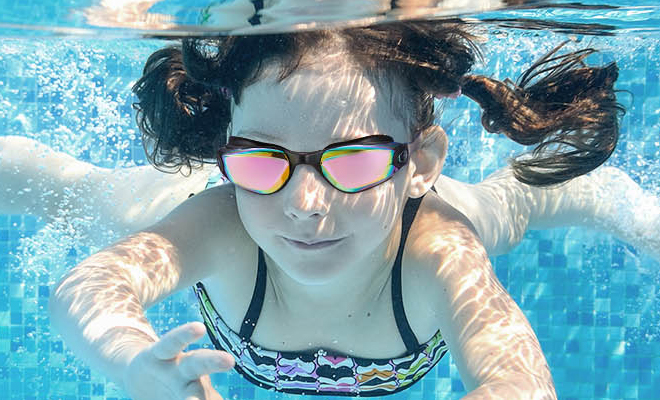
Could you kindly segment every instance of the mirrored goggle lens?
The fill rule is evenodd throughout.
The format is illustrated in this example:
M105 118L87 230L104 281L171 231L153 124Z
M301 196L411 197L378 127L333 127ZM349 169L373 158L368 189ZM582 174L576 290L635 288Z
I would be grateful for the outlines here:
M235 151L222 156L226 175L228 179L235 184L245 189L261 194L268 194L273 193L280 189L289 176L289 163L285 154L281 151L273 149L263 149L258 148Z
M386 147L364 146L355 145L335 148L327 150L321 157L321 165L324 176L336 187L345 192L353 193L368 189L383 182L391 177L397 171L393 165L394 150Z

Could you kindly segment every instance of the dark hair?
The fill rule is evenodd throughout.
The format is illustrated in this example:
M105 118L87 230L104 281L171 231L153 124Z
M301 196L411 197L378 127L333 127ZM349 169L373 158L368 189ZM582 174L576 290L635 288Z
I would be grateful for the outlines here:
M268 35L226 36L208 39L183 39L181 46L157 50L147 60L142 78L132 87L139 100L136 104L137 118L148 159L156 168L180 170L182 166L192 167L215 159L219 147L225 143L230 117L230 103L220 89L228 87L236 104L240 103L242 90L258 79L264 65L275 60L281 64L279 79L283 80L300 67L307 52L341 38L349 55L370 74L396 82L406 97L406 106L413 119L412 131L420 132L433 124L433 95L454 93L459 89L483 108L482 125L490 132L502 132L514 141L526 145L537 144L530 157L526 155L510 161L516 178L522 182L539 186L557 184L586 173L600 165L613 153L618 137L618 114L624 110L616 101L613 85L619 74L615 62L602 67L587 67L582 60L595 50L588 49L558 56L560 45L529 68L516 83L467 74L480 53L471 36L459 24L436 21L409 21L329 31L309 31Z

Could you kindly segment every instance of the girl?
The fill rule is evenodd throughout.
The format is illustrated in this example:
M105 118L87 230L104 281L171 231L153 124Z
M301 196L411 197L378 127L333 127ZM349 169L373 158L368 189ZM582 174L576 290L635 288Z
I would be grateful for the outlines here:
M442 168L447 144L443 130L433 124L433 95L454 95L459 89L482 105L487 129L500 130L521 143L541 143L533 157L514 161L512 171L519 181L539 185L558 183L590 171L608 158L617 142L617 107L612 89L617 67L589 68L580 64L585 52L563 56L546 77L526 88L537 64L514 89L488 78L466 75L475 57L469 36L457 27L426 21L330 31L194 40L153 53L135 90L140 100L138 119L152 163L162 167L186 165L215 156L232 184L206 190L182 203L163 219L84 260L62 279L51 297L51 319L72 349L91 365L105 371L135 399L220 399L207 374L233 368L259 386L288 393L376 396L402 391L420 379L450 350L471 398L556 398L547 364L530 324L494 276L485 251L471 222L431 190ZM208 333L218 350L182 351L203 333L198 323L185 324L158 338L142 311L175 291L194 284Z

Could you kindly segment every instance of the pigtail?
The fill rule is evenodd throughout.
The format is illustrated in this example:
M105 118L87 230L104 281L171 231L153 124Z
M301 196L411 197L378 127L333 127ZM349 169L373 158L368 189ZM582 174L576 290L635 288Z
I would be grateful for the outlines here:
M191 79L184 68L182 50L178 47L169 47L157 51L150 56L145 65L142 76L132 88L139 101L132 106L136 109L136 121L141 132L144 149L148 160L159 170L172 173L180 171L182 166L187 166L189 175L194 165L210 162L215 159L217 150L224 140L230 119L230 111L229 100L225 98L216 90Z
M616 101L613 85L618 76L618 68L614 62L602 67L587 67L582 60L596 50L586 49L563 55L556 55L562 44L544 56L524 73L516 84L508 80L502 82L482 76L465 75L461 80L462 92L480 104L483 109L482 124L488 132L502 132L516 142L526 145L538 144L531 154L516 158L511 162L514 174L519 181L536 186L546 186L561 183L591 171L607 160L614 150L618 139L618 116L625 111Z

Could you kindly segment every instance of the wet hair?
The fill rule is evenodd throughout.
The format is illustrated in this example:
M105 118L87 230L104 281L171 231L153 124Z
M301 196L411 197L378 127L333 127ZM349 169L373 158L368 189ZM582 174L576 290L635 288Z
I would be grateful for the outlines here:
M482 107L482 124L488 132L502 133L522 145L536 145L533 151L510 161L515 177L521 182L537 186L546 186L561 183L591 171L607 160L614 150L618 139L618 117L624 110L616 101L613 85L618 76L618 68L614 62L601 67L586 66L583 59L596 50L587 49L559 55L560 45L532 65L516 83L509 80L501 81L468 73L480 54L473 37L460 24L435 21L408 21L328 31L307 31L291 33L222 37L199 39L183 39L181 44L156 51L147 59L142 78L132 87L139 100L135 105L137 122L140 129L148 160L157 168L164 171L178 171L184 166L190 168L214 161L218 148L225 143L231 118L229 92L238 105L241 100L242 90L258 80L265 65L274 62L280 63L280 82L303 66L305 55L339 39L348 55L369 74L395 83L406 98L405 107L413 122L409 129L420 133L434 122L434 95L455 93L458 89Z

